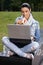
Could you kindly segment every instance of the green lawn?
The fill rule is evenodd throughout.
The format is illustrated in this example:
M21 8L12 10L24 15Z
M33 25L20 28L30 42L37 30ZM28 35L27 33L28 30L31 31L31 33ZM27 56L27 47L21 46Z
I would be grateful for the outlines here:
M13 23L11 24L13 24L16 18L17 17L21 15L21 13L19 12L0 12L0 50L2 50L2 41L1 40L3 36L8 36L7 28L7 24ZM43 26L43 12L32 12L34 18L39 21L41 29Z

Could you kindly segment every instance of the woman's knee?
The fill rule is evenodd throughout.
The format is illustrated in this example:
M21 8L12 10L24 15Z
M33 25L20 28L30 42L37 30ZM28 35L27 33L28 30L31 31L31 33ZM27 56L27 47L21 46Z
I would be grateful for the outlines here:
M9 37L6 36L2 37L2 42L6 41L6 39L9 39L7 38Z
M39 48L39 43L34 41L33 43L32 41L33 47L38 48Z

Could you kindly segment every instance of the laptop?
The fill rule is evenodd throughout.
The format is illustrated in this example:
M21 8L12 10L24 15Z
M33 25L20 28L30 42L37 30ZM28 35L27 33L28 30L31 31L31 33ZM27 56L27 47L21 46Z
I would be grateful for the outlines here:
M8 35L10 39L15 39L17 43L18 42L23 43L28 43L30 39L31 35L30 34L30 26L29 25L25 25L13 24L9 24L7 25L8 29Z

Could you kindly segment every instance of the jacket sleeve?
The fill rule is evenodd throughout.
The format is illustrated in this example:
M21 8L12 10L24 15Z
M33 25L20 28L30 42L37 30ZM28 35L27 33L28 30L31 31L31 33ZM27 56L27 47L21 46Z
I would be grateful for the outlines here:
M40 27L38 22L37 24L35 34L36 41L39 41L40 39Z
M14 23L16 24L18 20L22 20L22 18L21 17L17 17Z
M38 21L36 24L36 22L32 24L31 31L31 35L36 39L34 40L39 41L40 37L40 27Z

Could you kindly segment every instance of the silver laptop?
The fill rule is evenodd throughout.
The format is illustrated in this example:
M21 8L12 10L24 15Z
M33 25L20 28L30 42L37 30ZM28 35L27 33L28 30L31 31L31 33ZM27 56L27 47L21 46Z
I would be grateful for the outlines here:
M29 44L27 43L31 42L30 37L31 37L30 32L30 26L29 25L25 25L13 24L9 24L7 25L8 27L8 34L10 41L17 44L18 45L17 43L19 43L20 46L23 42L23 44Z
M29 25L25 25L13 24L9 24L7 25L8 27L8 35L10 38L19 39L30 39L31 35L30 34L30 26Z

